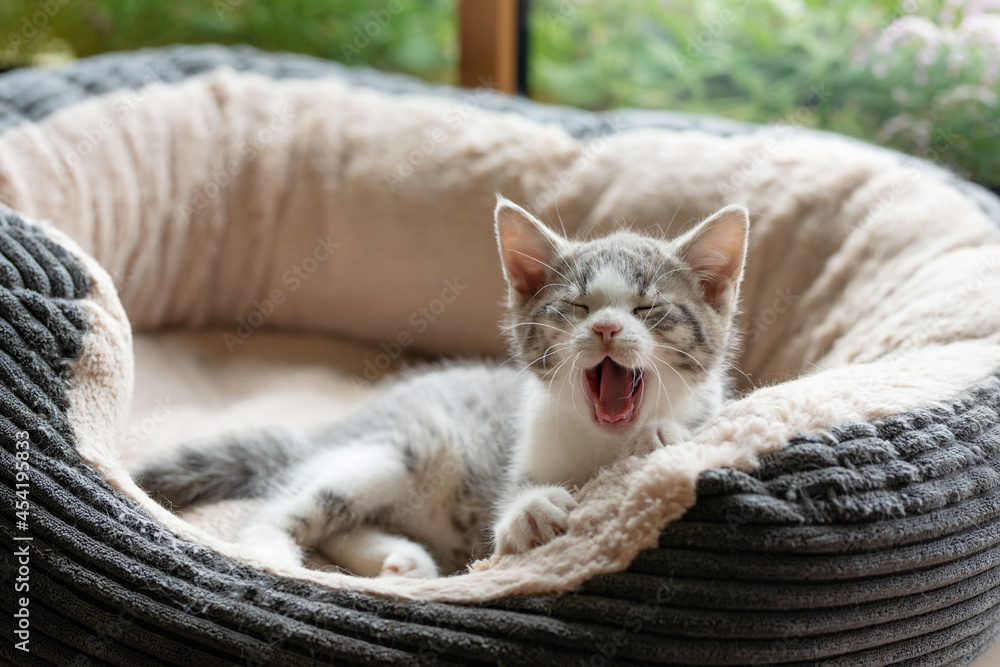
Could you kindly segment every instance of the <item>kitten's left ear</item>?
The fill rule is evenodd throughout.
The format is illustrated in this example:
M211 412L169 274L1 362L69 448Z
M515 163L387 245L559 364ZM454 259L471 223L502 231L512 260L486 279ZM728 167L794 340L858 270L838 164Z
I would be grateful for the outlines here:
M498 195L495 211L495 228L505 277L511 288L511 296L518 299L523 303L529 300L550 282L549 277L555 256L568 242L521 207Z
M694 270L699 279L704 298L712 307L718 307L731 290L733 296L741 280L745 261L749 224L749 215L745 206L731 205L720 210L679 239L681 255Z

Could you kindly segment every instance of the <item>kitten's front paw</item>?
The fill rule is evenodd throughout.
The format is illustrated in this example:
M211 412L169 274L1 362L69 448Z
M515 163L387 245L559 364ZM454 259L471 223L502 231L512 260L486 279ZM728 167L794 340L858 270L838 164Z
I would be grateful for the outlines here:
M428 553L420 548L396 551L389 554L382 563L380 577L432 578L438 577L438 571L435 563Z
M495 528L496 553L500 555L522 553L547 542L567 531L570 512L578 505L570 493L561 487L550 486L530 490L520 495L506 512Z

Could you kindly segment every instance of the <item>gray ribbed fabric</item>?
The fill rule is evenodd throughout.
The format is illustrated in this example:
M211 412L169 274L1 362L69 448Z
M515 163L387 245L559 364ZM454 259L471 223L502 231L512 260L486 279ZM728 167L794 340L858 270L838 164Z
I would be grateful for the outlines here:
M0 543L11 554L18 531L13 514L16 430L31 432L31 654L2 645L2 661L25 665L74 664L158 665L469 664L594 665L644 663L675 665L797 664L922 666L969 663L1000 635L1000 376L956 399L928 396L928 402L952 401L953 411L920 410L872 424L847 424L832 428L836 443L805 434L765 460L753 475L723 468L701 476L697 506L662 533L659 547L640 554L627 572L596 577L573 594L511 598L480 605L402 602L287 580L227 560L201 546L181 541L147 516L78 458L66 415L67 362L80 353L87 320L75 301L87 295L90 279L68 253L14 213L0 208ZM0 132L100 93L144 83L151 69L168 84L223 65L280 77L334 76L394 93L462 96L459 91L297 56L264 54L245 48L182 47L89 59L60 72L23 71L0 76ZM562 124L578 136L597 134L612 117L497 97L484 105ZM719 120L649 112L617 113L634 127L691 128L728 134L756 129ZM3 614L14 612L13 561L4 558L1 569ZM998 221L1000 204L973 185L959 186Z

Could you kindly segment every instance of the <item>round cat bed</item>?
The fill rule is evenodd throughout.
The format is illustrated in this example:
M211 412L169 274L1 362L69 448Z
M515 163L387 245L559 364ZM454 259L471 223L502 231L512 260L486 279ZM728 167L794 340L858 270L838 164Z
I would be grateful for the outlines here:
M747 664L910 665L968 664L1000 634L1000 231L1000 203L986 192L928 164L834 136L782 127L759 128L705 118L636 111L594 114L472 91L459 91L301 57L237 49L179 47L91 58L59 71L27 70L0 76L0 425L4 546L4 612L15 616L15 641L4 645L4 660L20 664L611 664L724 665ZM622 462L582 489L569 533L527 554L474 563L469 573L430 581L364 579L316 569L274 567L226 540L222 508L212 523L172 515L141 492L127 472L129 457L152 445L130 402L165 377L180 348L165 344L154 373L132 355L162 330L207 331L216 354L236 356L273 330L368 341L341 389L364 393L390 361L406 352L498 355L497 304L501 283L489 214L497 190L575 235L623 224L675 234L724 203L743 201L754 214L744 302L740 397L688 441ZM181 384L158 410L167 415L197 388ZM273 402L295 402L287 387L274 390Z

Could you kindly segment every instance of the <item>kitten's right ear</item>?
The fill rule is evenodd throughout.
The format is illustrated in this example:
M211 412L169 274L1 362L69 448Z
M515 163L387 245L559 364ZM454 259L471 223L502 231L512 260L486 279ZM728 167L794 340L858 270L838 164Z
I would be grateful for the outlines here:
M494 216L496 233L505 277L514 295L523 303L529 300L550 282L549 276L555 255L565 245L566 240L546 227L543 223L519 206L498 195Z

